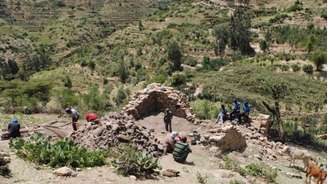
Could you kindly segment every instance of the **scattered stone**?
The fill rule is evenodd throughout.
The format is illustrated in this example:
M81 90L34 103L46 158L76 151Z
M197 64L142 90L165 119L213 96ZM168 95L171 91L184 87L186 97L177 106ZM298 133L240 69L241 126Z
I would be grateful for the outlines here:
M133 175L130 175L129 178L131 180L135 180L133 181L137 180L137 177Z
M67 176L65 177L72 176L76 176L76 173L71 169L67 167L62 167L60 168L55 170L53 173L58 176Z
M288 176L295 178L302 179L302 176L298 174L294 173L286 172L285 174Z
M167 169L163 171L162 174L163 176L170 177L178 177L180 173L181 172L171 169Z

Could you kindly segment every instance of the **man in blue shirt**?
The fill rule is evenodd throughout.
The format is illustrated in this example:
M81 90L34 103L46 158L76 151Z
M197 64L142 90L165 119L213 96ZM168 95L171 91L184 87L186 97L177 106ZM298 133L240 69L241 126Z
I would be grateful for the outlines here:
M232 108L233 106L232 111L230 115L230 120L232 121L236 119L236 118L238 119L238 123L242 122L241 121L240 110L240 102L237 101L237 99L234 99L233 101Z
M20 134L20 125L17 119L18 118L13 118L9 124L8 125L8 130L10 138L14 138L22 136Z

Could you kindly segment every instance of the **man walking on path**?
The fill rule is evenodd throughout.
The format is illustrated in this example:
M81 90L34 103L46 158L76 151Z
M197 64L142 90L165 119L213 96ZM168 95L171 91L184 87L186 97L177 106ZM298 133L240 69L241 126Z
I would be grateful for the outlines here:
M71 115L72 119L72 126L74 131L77 131L77 122L79 119L79 114L76 109L75 109L71 107L70 108L66 108L65 111L67 113Z
M173 114L171 110L168 109L170 108L166 108L164 114L164 118L165 130L169 132L172 132L172 127L171 123L173 116Z

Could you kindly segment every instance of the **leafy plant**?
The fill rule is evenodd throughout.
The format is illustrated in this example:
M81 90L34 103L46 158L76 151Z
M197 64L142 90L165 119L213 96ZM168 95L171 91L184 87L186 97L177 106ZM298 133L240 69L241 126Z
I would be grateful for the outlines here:
M302 68L304 72L310 75L313 74L313 66L309 64L305 65L303 65L303 68Z
M262 164L255 164L253 163L245 166L245 170L246 174L254 176L264 177L266 179L270 182L274 182L277 176L277 170L270 167L266 165Z
M50 143L50 139L46 138L40 134L34 134L27 140L19 139L21 138L11 140L10 144L10 148L15 150L17 155L22 158L38 164L45 164L51 167L60 167L64 166L79 167L87 167L100 166L105 164L106 152L99 150L91 151L77 145L72 142L71 140L65 139L60 140L54 143Z
M134 146L130 145L119 145L116 150L111 153L112 157L113 157L112 164L116 169L118 173L124 176L134 175L135 176L139 178L142 177L148 177L157 174L157 170L162 168L159 165L158 161L159 160L148 154L138 150Z

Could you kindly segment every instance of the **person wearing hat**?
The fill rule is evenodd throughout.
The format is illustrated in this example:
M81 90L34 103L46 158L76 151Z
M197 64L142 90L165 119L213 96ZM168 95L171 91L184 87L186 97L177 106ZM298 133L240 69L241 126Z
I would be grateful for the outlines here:
M72 119L72 126L74 131L77 131L77 122L79 119L79 114L77 110L71 107L70 108L66 108L65 111L67 113L71 115Z
M174 147L173 153L173 157L176 162L181 163L185 163L188 156L192 151L190 148L189 144L187 142L187 137L183 135L181 137L181 141L177 142Z
M173 115L172 111L168 108L166 108L164 114L164 118L165 130L168 132L172 132L172 127L171 123L173 116Z
M14 138L19 137L21 136L20 131L20 125L17 118L14 117L10 122L8 125L8 130L10 138Z

